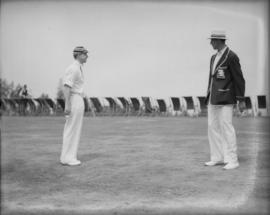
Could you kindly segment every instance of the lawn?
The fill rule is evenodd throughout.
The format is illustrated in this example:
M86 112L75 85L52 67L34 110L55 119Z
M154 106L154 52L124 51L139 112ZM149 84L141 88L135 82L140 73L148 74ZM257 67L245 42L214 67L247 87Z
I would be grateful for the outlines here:
M265 171L268 166L259 164L259 155L266 150L260 150L269 143L269 118L234 118L234 123L237 133L240 168L228 171L223 170L222 166L204 167L204 162L209 160L209 148L207 138L207 118L203 117L196 118L182 117L85 117L78 157L82 162L81 166L74 167L62 166L59 162L64 121L64 117L3 117L1 125L1 170L2 214L134 214L233 214L239 212L246 213L252 210L259 213L267 212L268 208L263 194L259 200L254 194L257 186L262 182L260 171ZM264 175L264 179L269 179L268 175ZM263 190L259 192L268 192L269 190Z

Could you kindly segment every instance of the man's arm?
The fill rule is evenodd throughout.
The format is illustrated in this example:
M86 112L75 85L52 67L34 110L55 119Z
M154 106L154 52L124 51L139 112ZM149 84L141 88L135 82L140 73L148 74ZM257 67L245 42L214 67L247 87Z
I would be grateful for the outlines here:
M71 103L70 99L71 91L71 87L65 84L63 90L64 95L65 99L65 111L64 111L66 115L69 115L71 111Z
M246 107L244 98L245 90L245 79L244 79L240 64L239 59L237 55L236 55L234 56L233 57L230 65L231 67L232 73L235 89L236 97L238 105L238 107L241 113Z

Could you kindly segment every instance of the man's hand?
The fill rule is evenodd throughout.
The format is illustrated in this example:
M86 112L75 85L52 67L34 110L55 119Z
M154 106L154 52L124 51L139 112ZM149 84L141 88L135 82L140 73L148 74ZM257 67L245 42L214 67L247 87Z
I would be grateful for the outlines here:
M64 110L65 115L70 115L71 111L69 108L65 108L65 112Z
M70 115L71 111L71 104L68 102L66 102L65 105L65 110L64 111L65 115Z
M242 112L246 109L246 105L244 101L240 101L238 104L238 108L240 112Z

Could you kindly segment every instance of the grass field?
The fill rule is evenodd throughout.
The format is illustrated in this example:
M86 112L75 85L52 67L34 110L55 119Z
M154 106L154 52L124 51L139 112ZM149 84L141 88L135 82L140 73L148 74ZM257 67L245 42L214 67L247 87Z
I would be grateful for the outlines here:
M269 165L267 161L269 154L269 118L234 118L234 123L237 133L240 168L228 171L223 170L222 166L204 167L204 162L209 160L209 148L207 138L207 118L169 117L85 117L78 157L82 162L81 166L74 167L62 166L59 162L64 121L64 117L3 117L1 128L2 141L1 146L1 170L2 214L9 214L136 214L266 214L270 211L268 206L269 194Z

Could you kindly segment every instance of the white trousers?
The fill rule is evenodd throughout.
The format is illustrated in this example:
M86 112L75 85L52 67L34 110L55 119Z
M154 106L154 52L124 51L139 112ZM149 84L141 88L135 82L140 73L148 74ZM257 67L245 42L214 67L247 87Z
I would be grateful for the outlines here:
M208 136L210 147L210 157L211 161L224 161L224 163L238 163L236 137L235 130L232 123L233 113L233 105L226 105L222 106L216 105L212 105L208 104Z
M71 111L70 115L66 118L66 122L64 127L63 136L63 142L61 155L60 160L61 162L66 163L77 160L77 155L78 147L80 140L82 125L84 113L84 101L82 97L80 95L76 94L72 94L71 97Z

